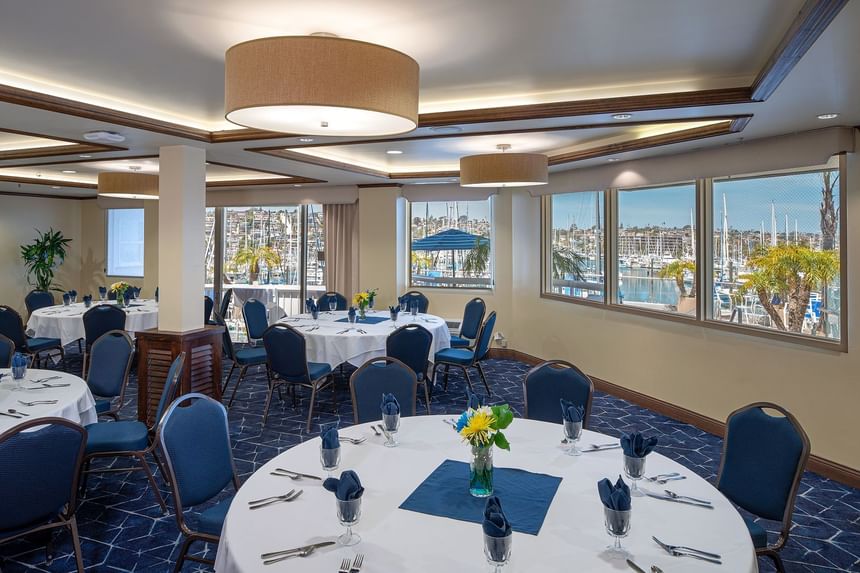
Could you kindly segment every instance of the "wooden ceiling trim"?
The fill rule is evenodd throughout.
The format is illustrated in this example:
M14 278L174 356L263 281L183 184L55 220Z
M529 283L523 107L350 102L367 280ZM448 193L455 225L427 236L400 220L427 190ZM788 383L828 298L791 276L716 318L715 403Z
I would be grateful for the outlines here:
M0 190L0 196L11 196L18 197L39 198L56 199L71 200L90 200L96 198L92 196L74 196L54 194L44 194L34 193L18 192L4 191Z
M0 182L18 183L25 184L44 185L49 186L68 187L82 189L97 189L97 185L94 183L88 183L49 179L30 177L22 177L16 176L0 175Z
M125 150L127 148L121 148L105 149L98 145L70 144L69 145L22 149L14 150L0 151L0 161L26 159L79 154L103 153L109 151Z
M280 148L256 151L259 153L285 159L322 167L331 168L369 176L385 178L389 178L389 173L379 170L363 167L345 162L324 158L314 156L293 151L284 150Z
M275 178L227 180L206 181L206 189L232 187L268 186L277 185L292 185L325 182L317 179L298 177L288 177L284 178Z
M210 160L206 160L208 164L237 169L254 172L275 175L295 179L302 179L306 182L314 182L321 183L326 181L296 175L279 171L276 171L232 164Z

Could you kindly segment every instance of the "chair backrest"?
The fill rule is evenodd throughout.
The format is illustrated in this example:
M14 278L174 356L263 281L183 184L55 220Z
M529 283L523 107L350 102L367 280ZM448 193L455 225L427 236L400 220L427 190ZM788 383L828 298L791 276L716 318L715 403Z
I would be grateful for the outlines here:
M329 302L331 299L335 299L337 305L335 309L340 311L347 310L348 302L345 296L332 290L321 295L317 300L317 305L321 311L329 311Z
M98 396L107 397L121 396L125 388L132 363L134 344L130 336L123 331L113 330L104 334L93 343L89 353L89 367L86 381L92 393Z
M562 423L561 399L567 400L581 407L584 413L583 425L587 427L592 404L594 388L592 380L577 367L569 362L558 360L544 361L530 370L526 376L523 385L526 418L556 423Z
M418 312L423 313L427 313L429 308L429 299L422 293L418 291L410 291L398 297L398 302L402 304L405 300L409 305L407 310L411 310L412 303L416 301L418 302Z
M40 418L26 421L0 435L0 482L4 491L0 498L0 533L20 530L41 525L58 516L65 508L67 518L75 512L77 486L86 443L86 431L79 425L60 418Z
M224 327L224 331L222 335L222 349L227 358L231 360L235 360L235 350L232 339L230 335L229 330L223 317L219 312L213 312L213 321L218 325Z
M204 324L208 324L211 320L212 314L214 307L214 300L208 296L204 296Z
M35 310L55 305L55 300L53 295L51 292L38 290L32 290L25 296L25 303L28 313L32 314Z
M414 371L408 366L395 358L389 357L383 357L370 360L354 372L350 378L350 390L352 398L354 418L356 424L380 419L381 415L380 407L383 393L391 393L396 397L401 409L401 416L414 416L416 412L417 379Z
M432 333L422 326L415 324L408 324L397 329L388 336L386 342L386 355L401 361L414 371L416 376L425 374L433 339Z
M186 354L185 352L181 352L173 361L168 371L160 399L156 410L153 428L157 428L158 425L168 404L170 404L176 396L180 388Z
M492 311L487 318L482 327L475 345L474 360L477 361L484 359L487 354L489 349L496 320L496 312Z
M262 338L264 332L268 326L268 321L267 310L265 304L257 299L252 298L247 300L243 306L242 311L246 327L248 339L253 340Z
M11 368L12 360L15 353L15 345L13 341L0 333L0 368Z
M106 333L115 330L124 331L126 322L126 312L117 305L107 304L93 306L83 314L83 320L85 335L85 341L87 346L91 346L94 342Z
M306 354L306 341L304 335L296 329L288 325L278 323L269 327L262 336L267 356L267 363L270 371L285 380L293 381L310 382Z
M238 487L230 439L227 412L222 404L207 396L197 393L191 393L179 397L169 406L158 427L157 438L165 459L176 506L177 518L181 516L184 507L194 506L207 501L219 494L231 481Z
M783 531L787 537L798 487L810 452L809 438L794 416L780 406L771 403L759 402L740 408L729 415L717 483L718 489L735 504L760 517L783 522ZM778 411L782 416L773 416L764 411L765 408Z
M218 311L222 318L227 316L228 310L233 297L233 288L226 290L222 295L221 303Z
M486 305L483 299L479 298L473 298L465 306L463 319L460 328L460 336L465 338L472 339L477 338L486 310Z
M19 313L11 307L4 305L0 305L0 334L10 339L20 351L24 351L27 347L26 336L22 319Z

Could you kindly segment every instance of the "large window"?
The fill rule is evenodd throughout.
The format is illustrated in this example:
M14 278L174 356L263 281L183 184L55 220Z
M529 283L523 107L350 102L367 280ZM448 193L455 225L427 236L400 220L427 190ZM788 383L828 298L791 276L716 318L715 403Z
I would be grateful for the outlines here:
M548 219L550 223L549 250L550 255L545 269L548 291L554 294L601 302L605 299L604 277L605 261L605 241L604 192L583 192L553 195L548 202Z
M716 320L822 338L840 340L840 285L839 172L836 168L808 172L738 179L715 179L713 185L713 285L712 318Z
M306 280L306 289L309 297L317 298L326 291L325 278L325 242L323 205L307 205L306 210L307 247Z
M107 254L107 267L106 272L108 276L127 277L144 277L144 209L107 209L107 239L106 244Z
M618 191L617 256L617 272L618 276L617 303L646 309L696 316L695 294L696 248L695 234L696 188L694 183L680 185Z
M461 201L415 202L410 204L411 240L411 263L410 284L415 287L485 288L491 288L493 283L493 269L491 221L491 200L479 201Z

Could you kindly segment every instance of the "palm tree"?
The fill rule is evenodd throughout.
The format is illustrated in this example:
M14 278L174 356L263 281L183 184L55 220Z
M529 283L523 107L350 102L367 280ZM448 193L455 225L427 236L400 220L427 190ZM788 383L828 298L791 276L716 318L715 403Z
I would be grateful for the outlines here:
M480 237L475 240L475 245L467 254L463 262L462 269L465 274L475 276L483 274L488 268L490 252L490 245L488 240L484 237Z
M831 250L835 247L838 219L838 210L835 205L834 194L834 189L838 183L839 178L838 171L825 171L821 173L822 179L822 200L820 206L820 226L822 234L822 250Z
M269 246L262 245L254 247L250 247L246 245L237 251L233 258L233 262L237 265L248 267L249 282L253 283L258 280L259 276L261 262L270 268L280 264L281 258L275 249Z
M552 251L552 278L561 280L570 275L576 280L583 280L585 272L585 257L567 248L553 246Z
M680 260L675 260L670 263L660 270L658 274L659 278L670 278L674 279L682 297L689 297L694 298L696 294L696 265L694 261ZM688 294L684 280L686 271L692 272L693 280L689 295Z

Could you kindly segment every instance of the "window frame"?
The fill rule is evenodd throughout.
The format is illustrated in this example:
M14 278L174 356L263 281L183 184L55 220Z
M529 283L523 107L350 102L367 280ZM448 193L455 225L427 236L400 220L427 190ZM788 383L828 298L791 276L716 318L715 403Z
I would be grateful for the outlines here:
M142 207L127 207L111 208L105 209L105 231L105 255L104 270L106 278L127 278L142 279L145 277L146 259L145 234L146 236L146 220L145 209ZM143 253L141 271L141 275L131 274L119 274L111 273L110 263L111 259L110 255L111 247L110 233L111 221L110 213L113 211L127 211L132 210L140 211L143 217L143 226L144 238L142 242Z

